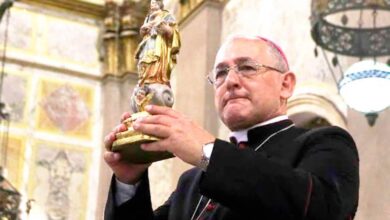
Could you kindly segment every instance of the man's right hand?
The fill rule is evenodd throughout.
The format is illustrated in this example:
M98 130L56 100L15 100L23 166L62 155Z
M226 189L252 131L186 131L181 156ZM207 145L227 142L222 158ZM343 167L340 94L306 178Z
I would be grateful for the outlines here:
M151 164L132 164L125 161L121 160L121 154L117 153L111 151L112 144L116 139L116 134L120 132L126 131L127 129L126 125L122 122L131 116L131 114L127 112L122 115L121 121L122 123L114 128L105 138L104 141L106 152L104 152L104 160L110 167L113 171L116 177L120 182L128 184L135 184L140 180L142 175L147 169Z

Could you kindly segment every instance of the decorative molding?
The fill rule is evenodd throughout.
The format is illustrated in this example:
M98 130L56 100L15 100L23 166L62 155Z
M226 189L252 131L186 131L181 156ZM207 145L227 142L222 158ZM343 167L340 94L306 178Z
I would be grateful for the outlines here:
M51 65L46 64L44 63L40 63L32 61L23 60L15 58L10 57L6 57L6 62L22 66L26 66L29 67L48 71L65 74L76 77L84 79L95 80L93 81L98 81L102 80L103 77L101 76L89 74L85 72L58 67ZM1 55L0 58L2 57Z
M148 10L149 5L149 1L142 1L138 2L132 1L125 1L120 4L113 1L107 1L105 5L106 13L102 23L104 24L103 31L101 49L103 52L103 64L102 75L111 75L120 77L127 74L136 74L137 70L137 64L135 60L135 52L141 39L138 32L139 29L143 23Z
M289 100L287 104L287 112L290 116L302 114L307 113L315 115L323 118L327 120L330 124L339 126L345 128L347 127L347 122L348 108L344 101L338 93L337 88L323 82L311 81L306 81L308 82L297 84L294 94Z
M189 10L188 11L180 13L180 18L178 23L180 27L181 26L188 22L187 21L191 19L201 10L198 9L205 7L206 5L210 5L218 7L222 6L223 7L230 1L228 0L200 0L199 2L194 5L186 6L189 7L185 10ZM181 5L180 10L181 10L185 9L185 5ZM186 4L190 4L188 3L183 3Z
M20 0L18 1L27 4L40 6L44 6L56 8L68 11L73 13L77 13L82 15L99 19L103 19L105 14L105 10L103 5L100 5L88 2L77 0Z
M310 93L306 94L302 94L294 97L288 102L288 115L292 116L303 113L311 113L322 118L326 119L330 124L339 126L343 128L347 128L347 121L346 117L338 107L330 100L324 96L317 94Z
M121 83L129 81L133 81L136 82L138 81L138 77L136 72L130 72L120 75L106 74L101 77L101 81L103 85L109 83L114 82Z

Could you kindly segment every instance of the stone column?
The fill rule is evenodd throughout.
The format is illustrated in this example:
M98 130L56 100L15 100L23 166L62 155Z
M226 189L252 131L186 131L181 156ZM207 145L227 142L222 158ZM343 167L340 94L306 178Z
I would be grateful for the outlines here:
M139 27L142 22L140 18L141 10L134 16L130 10L134 5L127 5L131 2L125 1L120 7L116 5L108 5L114 3L109 1L106 6L108 12L105 21L105 31L103 47L105 51L102 84L102 93L103 137L111 131L113 127L119 124L121 115L125 112L131 111L130 104L130 99L132 92L138 81L134 53L138 44L138 31ZM104 208L106 202L112 175L112 171L105 162L102 155L100 159L100 168L98 198L96 216L98 220L103 219Z
M217 115L214 106L214 89L207 81L206 77L208 72L212 69L216 53L220 45L221 32L222 28L222 13L224 4L218 1L212 0L207 0L200 3L190 15L180 22L180 30L182 42L181 50L178 59L178 63L173 74L173 82L172 86L175 92L175 101L174 108L190 117L217 137L219 124ZM191 167L175 158L173 168L173 186L176 186L177 181L182 172Z
M113 127L114 127L120 123L120 118L123 112L130 111L130 97L133 90L138 80L135 74L127 74L122 77L108 76L103 79L102 84L102 104L103 126L103 137L111 131ZM102 157L100 159L100 171L98 192L98 197L96 217L97 220L103 219L103 214L105 205L107 198L110 182L112 176L112 172L108 166L104 161L102 153ZM101 150L104 152L104 149Z
M105 7L105 12L106 14L104 20L103 46L102 44L104 54L103 55L103 74L118 75L119 71L119 62L118 58L119 40L120 23L118 10L119 8L117 4L113 1L107 1Z
M137 73L137 66L135 58L135 53L137 48L140 41L139 32L139 28L142 24L144 18L138 14L134 10L134 5L128 1L124 1L121 7L121 23L120 44L120 55L119 59L120 63L120 70L121 74Z
M127 30L121 32L121 54L124 55L118 58L121 60L120 64L121 62L120 70L122 74L136 73L137 71L137 66L136 61L134 55L134 51L135 53L138 43L138 32L133 30Z

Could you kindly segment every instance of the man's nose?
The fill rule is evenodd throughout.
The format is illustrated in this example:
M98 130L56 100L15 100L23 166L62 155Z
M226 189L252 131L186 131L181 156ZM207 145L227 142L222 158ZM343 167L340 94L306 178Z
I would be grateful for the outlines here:
M240 77L235 68L231 68L227 74L226 78L225 79L225 83L227 87L235 86L235 88L238 84L239 86L240 81Z

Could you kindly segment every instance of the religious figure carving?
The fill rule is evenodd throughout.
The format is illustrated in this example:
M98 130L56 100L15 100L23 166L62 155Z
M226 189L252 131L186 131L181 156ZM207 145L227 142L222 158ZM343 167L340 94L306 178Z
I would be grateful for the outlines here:
M147 163L172 157L173 155L167 152L145 152L140 149L140 144L158 140L158 138L143 134L135 131L132 127L133 122L138 118L150 115L145 110L145 106L149 104L172 107L173 103L173 93L169 82L172 70L176 62L176 57L180 48L180 38L177 25L174 18L164 7L162 0L150 0L150 11L145 19L144 23L140 29L140 35L143 38L136 51L136 55L138 74L138 83L133 92L131 99L131 106L133 113L130 118L122 122L128 127L127 131L121 132L116 135L116 140L113 144L112 150L122 153L123 157L133 163Z
M134 99L136 103L136 105L138 109L138 111L145 111L145 107L147 103L148 104L153 96L153 93L150 92L149 89L138 89ZM144 87L147 88L149 87Z
M141 28L140 33L143 39L136 51L136 58L138 62L139 85L143 85L145 83L157 83L169 85L170 74L176 62L176 55L179 51L180 45L180 38L176 22L173 16L165 9L161 0L151 0L150 7L150 11L146 18Z
M48 220L63 220L68 219L71 205L71 200L69 194L69 190L72 177L73 173L80 172L84 172L84 164L73 164L70 160L66 152L62 150L57 153L54 159L50 160L41 160L36 163L41 166L45 168L49 171L49 186L46 207L47 208L46 212Z

